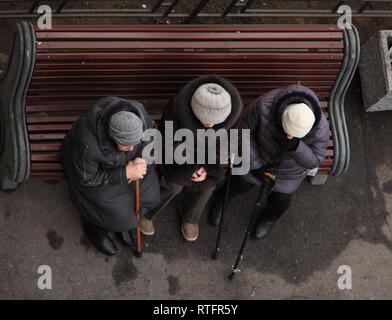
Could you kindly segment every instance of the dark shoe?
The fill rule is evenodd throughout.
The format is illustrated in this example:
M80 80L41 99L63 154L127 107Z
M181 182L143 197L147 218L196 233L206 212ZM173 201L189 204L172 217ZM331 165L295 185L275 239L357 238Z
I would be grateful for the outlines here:
M91 228L84 226L83 230L84 229L85 233L90 240L95 246L98 250L106 255L112 256L116 254L117 254L117 249L114 243L109 237L108 235L101 232L98 233L93 231L92 228Z
M265 238L270 232L275 223L274 221L268 221L264 219L262 219L256 227L254 233L254 235L255 239L259 240Z
M135 240L131 230L127 232L119 232L115 233L115 234L119 241L123 243L125 245L130 247L134 247L135 245Z

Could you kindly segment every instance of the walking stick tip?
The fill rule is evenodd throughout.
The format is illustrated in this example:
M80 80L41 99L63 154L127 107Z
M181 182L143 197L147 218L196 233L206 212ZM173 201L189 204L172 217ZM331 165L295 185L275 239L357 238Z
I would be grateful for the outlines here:
M142 252L134 251L134 254L136 258L141 258L142 256Z

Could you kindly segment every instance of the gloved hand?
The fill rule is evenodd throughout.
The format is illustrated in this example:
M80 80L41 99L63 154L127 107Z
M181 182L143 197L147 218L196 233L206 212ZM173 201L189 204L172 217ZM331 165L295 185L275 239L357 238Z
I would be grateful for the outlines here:
M260 187L263 185L261 184L267 184L267 192L271 191L274 185L274 178L271 177L266 175L266 172L270 172L272 170L268 170L268 168L259 168L261 169L253 170L246 175L242 176L243 180L244 180L248 183L255 186Z
M273 171L269 168L263 167L262 168L255 170L252 171L253 175L260 181L265 184L267 184L267 193L268 193L273 189L276 177L270 172Z
M258 178L256 178L250 171L248 174L241 176L244 181L251 185L260 187L262 184L262 180Z
M284 135L280 138L279 143L279 145L282 150L287 151L295 151L298 147L300 140L301 139L297 138L294 137L290 139L286 136L288 135Z

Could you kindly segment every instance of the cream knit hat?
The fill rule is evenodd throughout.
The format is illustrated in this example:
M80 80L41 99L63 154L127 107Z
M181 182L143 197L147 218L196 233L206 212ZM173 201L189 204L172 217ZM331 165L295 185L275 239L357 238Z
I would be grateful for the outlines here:
M282 125L284 130L287 134L297 138L302 138L308 134L312 128L315 121L315 117L313 112L309 106L304 103L289 104L282 115Z
M201 122L209 124L218 124L224 122L231 113L231 97L229 93L221 86L215 83L207 83L200 86L194 93L191 100L191 106L194 114Z

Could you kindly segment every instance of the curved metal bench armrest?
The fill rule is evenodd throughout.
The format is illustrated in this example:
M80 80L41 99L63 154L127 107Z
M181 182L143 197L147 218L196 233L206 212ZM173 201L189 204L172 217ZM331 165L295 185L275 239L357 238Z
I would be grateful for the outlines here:
M331 92L328 105L331 129L334 142L334 161L330 175L339 176L347 170L350 159L350 152L349 139L344 108L345 99L347 91L353 78L359 62L360 50L360 43L358 31L354 25L352 25L352 29L346 29L342 30L345 42L344 53L344 59L342 65L341 71Z
M27 129L26 124L25 107L27 90L29 86L34 66L36 53L35 34L33 27L30 23L22 22L17 24L13 39L13 43L5 71L1 74L0 81L0 187L5 190L15 189L19 183L27 180L30 172L30 154Z

